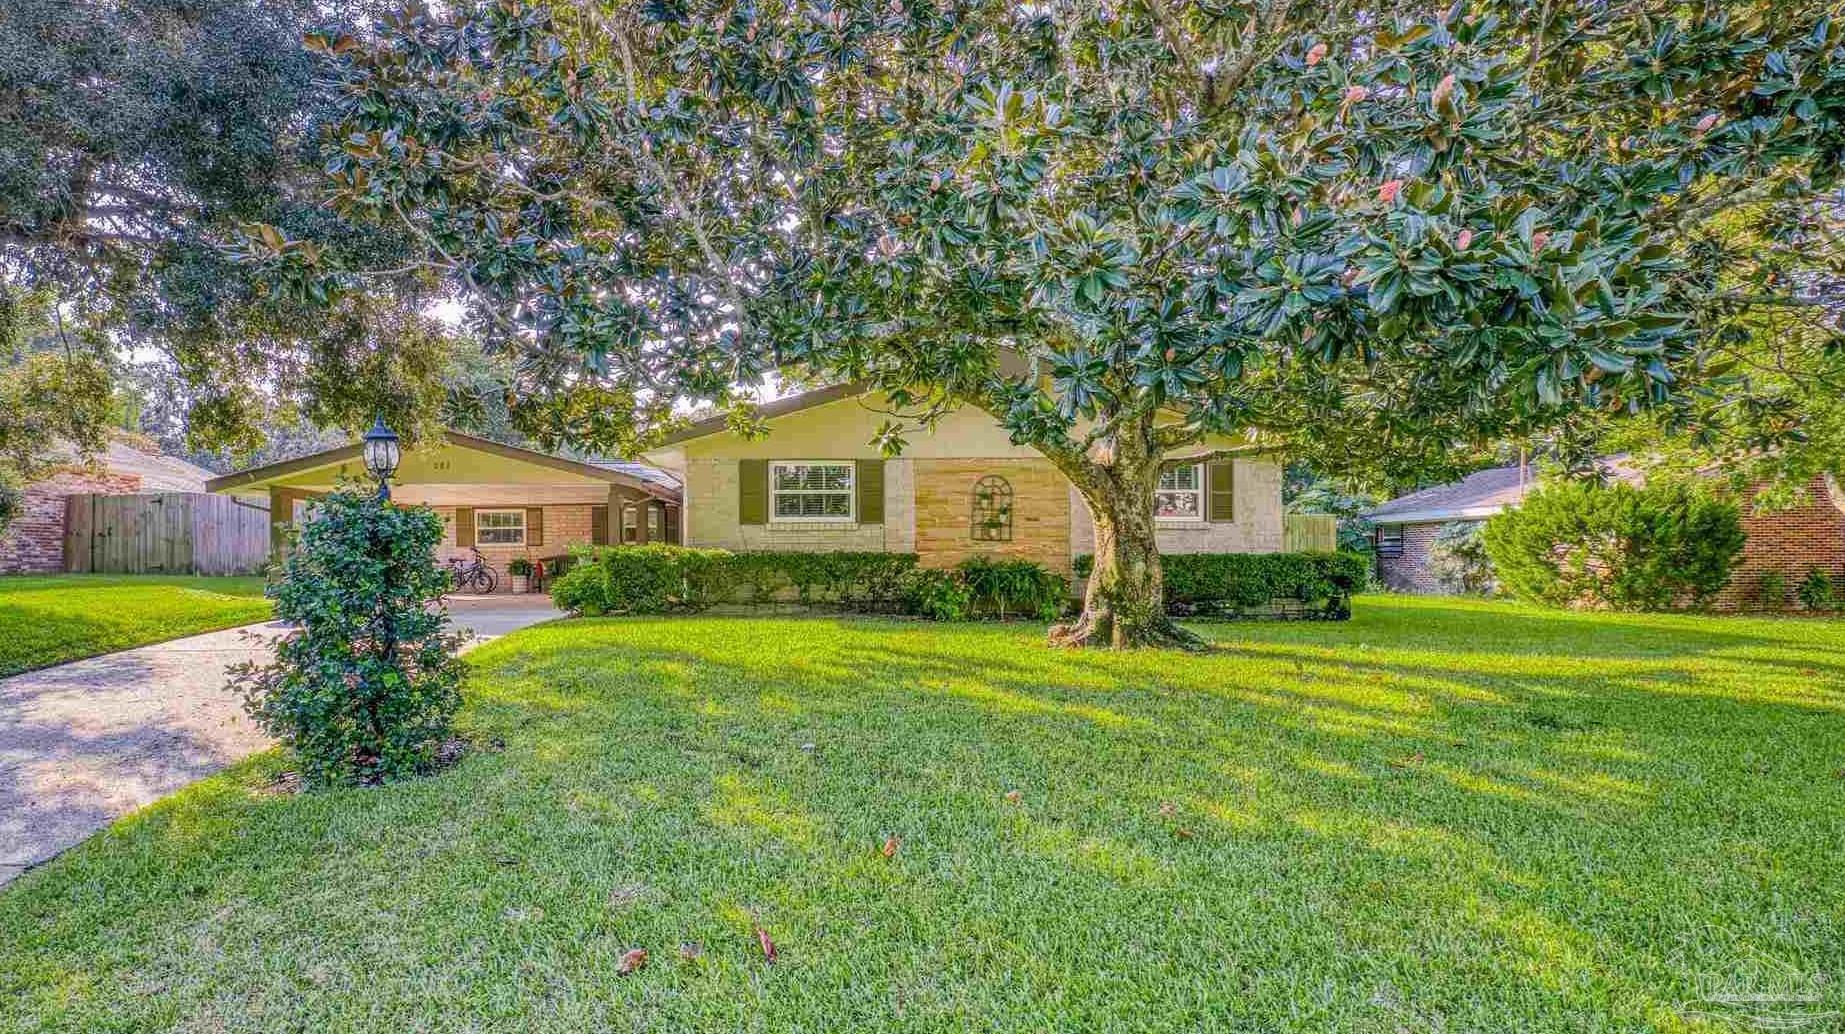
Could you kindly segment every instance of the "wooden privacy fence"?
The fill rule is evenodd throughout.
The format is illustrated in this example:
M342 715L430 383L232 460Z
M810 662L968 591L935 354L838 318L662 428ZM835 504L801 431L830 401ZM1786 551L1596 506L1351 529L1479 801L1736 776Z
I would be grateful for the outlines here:
M67 497L64 547L66 571L81 573L151 573L217 575L254 573L268 562L270 545L270 512L266 506L221 495L177 492L127 495L77 494Z
M1337 517L1330 515L1306 514L1286 514L1284 518L1284 552L1311 551L1334 551L1338 546Z

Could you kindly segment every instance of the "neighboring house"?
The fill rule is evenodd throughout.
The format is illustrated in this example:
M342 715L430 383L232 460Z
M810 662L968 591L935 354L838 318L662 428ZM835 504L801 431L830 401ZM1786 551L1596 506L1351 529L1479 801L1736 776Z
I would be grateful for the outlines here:
M1449 590L1430 573L1430 548L1441 529L1450 523L1482 521L1520 502L1538 483L1531 467L1510 466L1483 470L1453 483L1423 490L1393 500L1360 515L1375 524L1374 539L1379 577L1392 590L1417 593L1441 593ZM1774 571L1794 585L1812 568L1825 569L1836 581L1845 577L1845 496L1834 479L1820 476L1807 487L1803 502L1794 507L1757 512L1745 498L1742 522L1746 537L1741 560L1727 587L1711 602L1720 609L1742 609L1759 604L1753 596L1763 575ZM1637 480L1637 473L1616 465L1614 474L1628 480Z
M546 561L566 554L571 546L677 540L680 492L676 481L659 470L623 461L577 461L449 430L442 442L406 449L391 485L394 500L433 507L446 525L439 555L443 560L478 548L500 575L501 589L510 588L506 565L515 557ZM371 486L356 443L211 479L208 491L267 500L274 528L271 545L280 548L289 523L298 518L307 502L345 482Z
M71 495L176 492L202 492L211 471L117 437L95 456L84 458L71 446L61 446L45 459L50 464L45 475L24 488L22 513L0 537L0 574L55 573L66 571L65 544L67 501Z
M723 417L701 421L645 454L647 460L676 474L684 485L683 540L687 545L745 550L914 552L925 566L946 568L976 554L1024 558L1068 576L1075 556L1094 551L1094 533L1087 507L1068 480L1037 450L1013 443L994 417L967 406L910 439L901 457L885 459L870 442L893 408L866 398L863 389L848 384L784 398L760 407L770 433L753 441L730 431ZM1177 465L1164 477L1157 498L1161 552L1279 552L1285 547L1280 461L1271 453L1249 450L1231 457ZM1196 445L1197 455L1235 447L1236 443L1221 438Z

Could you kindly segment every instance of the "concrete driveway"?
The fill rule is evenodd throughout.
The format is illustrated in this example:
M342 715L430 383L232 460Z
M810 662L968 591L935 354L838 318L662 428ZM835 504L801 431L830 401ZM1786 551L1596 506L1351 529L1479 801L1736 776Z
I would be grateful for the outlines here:
M69 663L0 680L0 885L86 838L111 821L270 745L225 687L224 668L250 659L266 660L284 626L273 622L193 636ZM562 615L545 595L450 597L454 625L475 633L468 646Z

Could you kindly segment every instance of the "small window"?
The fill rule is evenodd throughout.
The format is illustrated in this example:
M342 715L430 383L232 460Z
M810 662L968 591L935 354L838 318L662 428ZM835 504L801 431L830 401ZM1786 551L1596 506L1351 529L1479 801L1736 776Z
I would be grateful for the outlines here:
M477 510L475 514L477 545L523 546L526 540L525 513L524 509L506 509L502 510Z
M646 507L648 540L657 542L663 540L662 516L661 507L650 504Z
M854 463L790 461L772 463L771 470L772 519L776 521L851 521L855 516Z
M971 507L970 532L972 540L1006 542L1012 540L1013 518L1013 491L1007 479L997 475L988 475L979 479L974 486Z
M1155 515L1157 519L1181 521L1200 521L1204 519L1204 464L1191 464L1171 468L1160 472L1155 494Z
M625 544L638 542L639 529L637 508L632 504L624 504L621 508L621 542Z
M1378 557L1393 558L1402 556L1404 542L1403 525L1381 525L1375 529L1375 547Z

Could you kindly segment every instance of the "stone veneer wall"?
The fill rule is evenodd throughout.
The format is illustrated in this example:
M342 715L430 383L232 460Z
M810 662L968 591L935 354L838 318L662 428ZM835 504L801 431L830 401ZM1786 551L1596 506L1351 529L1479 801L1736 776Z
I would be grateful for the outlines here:
M744 525L739 522L739 465L737 459L691 459L687 464L685 488L686 542L688 546L746 551L868 551L911 552L916 551L915 494L915 461L905 459L887 460L884 467L885 509L883 524L860 524L852 522L803 522Z
M544 525L542 545L535 546L479 545L479 550L499 576L499 593L509 592L511 583L508 565L512 559L522 556L535 560L566 553L571 546L590 545L593 539L592 504L546 504L542 506ZM433 507L445 523L443 538L437 550L438 561L445 563L452 557L468 555L469 551L455 544L455 505L438 505ZM502 506L487 504L475 509L501 509L524 508L513 504Z
M22 513L0 538L0 574L35 574L62 573L65 568L64 545L66 503L68 496L76 494L121 494L137 492L143 486L140 475L66 469L33 483L24 489Z
M975 555L1031 560L1065 577L1071 574L1070 484L1047 459L975 459L920 459L915 461L915 549L924 567L950 568ZM972 498L975 482L990 474L1006 478L1013 492L1013 528L1009 541L978 541L972 538Z

